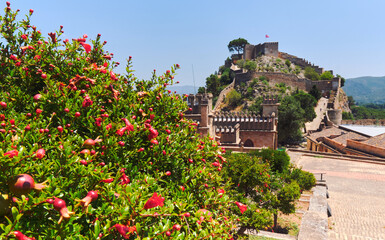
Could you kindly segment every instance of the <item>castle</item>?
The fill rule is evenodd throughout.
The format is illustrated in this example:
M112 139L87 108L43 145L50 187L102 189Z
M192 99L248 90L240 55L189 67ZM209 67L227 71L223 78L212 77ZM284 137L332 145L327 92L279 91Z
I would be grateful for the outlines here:
M276 149L278 144L277 127L277 117L279 104L276 97L268 96L265 97L262 105L263 107L263 116L256 115L253 113L242 112L233 113L227 112L213 111L212 106L212 93L207 94L198 94L196 95L190 94L186 100L190 110L185 113L186 118L191 119L198 123L198 133L202 136L215 136L226 149L247 151L252 149L266 147Z
M258 57L262 55L269 56L278 57L283 59L288 60L296 65L301 67L303 68L308 67L312 67L318 74L322 74L324 71L324 69L320 67L310 63L310 62L302 58L299 58L293 55L288 54L283 52L280 52L278 46L278 42L267 42L260 44L256 45L246 44L244 50L242 57L243 59L248 60L256 59Z
M328 98L327 109L327 118L330 124L340 125L342 118L342 107L339 100L341 94L341 78L335 78L331 80L314 81L304 78L299 78L298 75L278 72L262 72L233 70L235 75L232 83L222 90L213 110L212 105L212 94L190 94L186 100L190 110L186 112L186 118L191 119L198 123L197 132L203 136L214 136L226 149L246 151L257 148L268 147L276 150L278 143L278 135L277 131L278 115L278 108L279 104L276 97L272 96L264 96L262 105L263 109L263 114L261 116L246 112L224 112L220 111L220 106L221 102L225 101L226 95L236 86L262 76L266 77L271 84L285 83L288 86L309 92L315 85L322 93L322 95ZM269 42L256 45L246 44L243 54L236 54L232 55L232 60L226 60L225 66L230 67L235 60L239 59L252 60L262 55L276 57L289 60L292 63L303 68L308 67L312 67L316 72L320 74L324 72L323 68L314 65L304 59L282 52L278 51L278 42Z

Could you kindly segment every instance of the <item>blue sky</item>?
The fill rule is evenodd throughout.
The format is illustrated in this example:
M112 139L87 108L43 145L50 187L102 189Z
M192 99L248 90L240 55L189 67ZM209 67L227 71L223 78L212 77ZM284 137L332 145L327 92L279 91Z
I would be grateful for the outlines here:
M304 0L246 0L242 1L214 0L177 1L173 0L116 0L112 1L90 0L75 1L71 0L62 1L48 0L10 0L12 9L20 9L22 14L26 14L30 9L34 9L32 24L36 26L45 34L59 29L60 24L64 26L65 38L76 38L85 34L94 39L99 32L107 42L106 49L114 53L115 59L124 65L116 71L123 73L126 59L132 55L136 77L145 79L150 77L153 68L162 73L175 63L181 64L181 68L177 73L176 80L181 81L180 85L193 85L193 65L196 86L205 86L205 78L218 69L230 54L227 48L228 42L239 37L247 39L250 43L255 44L267 41L279 41L279 50L301 57L347 78L363 76L385 76L385 13L385 0L324 0L320 1ZM266 39L264 34L268 34L270 38Z

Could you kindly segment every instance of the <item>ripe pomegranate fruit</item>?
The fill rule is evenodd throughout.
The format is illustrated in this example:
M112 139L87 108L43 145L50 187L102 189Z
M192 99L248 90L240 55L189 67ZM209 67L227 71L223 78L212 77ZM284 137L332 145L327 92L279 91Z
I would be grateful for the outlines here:
M27 174L21 174L12 178L9 182L9 188L12 193L16 195L23 195L27 194L33 190L31 189L40 190L41 190L46 187L45 182L41 183L35 183L34 179L29 175Z
M41 94L37 94L33 97L33 101L35 102L39 102L40 98L41 100L42 95Z
M87 207L91 202L96 200L98 197L98 192L96 191L89 191L87 195L81 200L80 199L80 204L85 207Z
M85 149L81 151L80 154L85 155L83 156L88 155L91 153L89 149Z
M0 105L2 109L6 109L7 107L7 103L5 102L0 102Z
M41 148L42 149L38 149L36 152L36 156L39 160L40 159L44 158L45 154L45 150Z
M56 197L53 203L53 207L54 205L55 210L59 211L61 216L58 222L59 225L64 218L67 219L71 217L69 216L75 213L73 212L71 212L67 209L65 201L61 199L57 198Z
M102 141L102 140L98 138L94 140L92 139L88 139L84 141L83 146L84 147L89 149L91 148L97 143Z

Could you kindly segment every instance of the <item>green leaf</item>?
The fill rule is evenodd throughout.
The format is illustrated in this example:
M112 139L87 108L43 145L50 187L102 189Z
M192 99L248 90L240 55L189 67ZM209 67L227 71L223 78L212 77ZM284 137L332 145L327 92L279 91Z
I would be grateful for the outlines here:
M12 207L11 209L13 218L15 221L17 218L17 216L19 213L18 209L16 207Z
M142 234L141 229L141 227L139 223L136 223L136 228L138 235L141 235Z
M99 235L100 231L100 224L99 220L96 220L94 224L94 230L95 228L94 233L94 238L97 239Z

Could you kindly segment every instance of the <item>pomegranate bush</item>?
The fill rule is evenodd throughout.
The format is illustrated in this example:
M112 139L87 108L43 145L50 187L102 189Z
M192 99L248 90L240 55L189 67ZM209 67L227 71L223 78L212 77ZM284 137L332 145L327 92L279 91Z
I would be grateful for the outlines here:
M221 155L221 150L214 140L198 138L193 122L186 120L183 115L186 106L181 97L167 91L166 86L172 83L178 64L158 77L154 71L149 81L138 80L132 73L130 56L124 76L114 73L114 69L119 63L112 61L113 54L106 51L100 35L90 41L86 35L76 39L61 39L64 27L44 38L39 30L29 22L33 9L20 21L16 20L18 11L13 11L7 1L4 15L0 17L1 44L0 73L0 239L215 239L219 238L230 239L235 226L231 212L247 210L247 206L230 198L219 173L226 160Z

